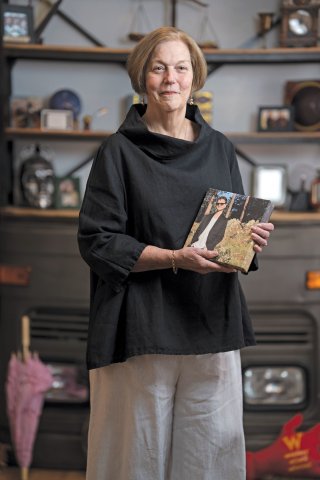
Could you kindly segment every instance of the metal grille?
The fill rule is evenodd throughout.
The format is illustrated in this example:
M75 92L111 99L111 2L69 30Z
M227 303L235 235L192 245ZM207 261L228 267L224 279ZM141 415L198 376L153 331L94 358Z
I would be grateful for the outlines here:
M303 331L303 330L296 332L292 332L283 331L277 332L265 330L256 331L256 337L258 344L288 344L293 345L312 344L312 335L310 331Z
M39 352L42 359L48 362L63 362L81 364L85 364L85 355L87 335L89 313L87 309L64 307L42 307L40 308L35 308L28 312L30 319L30 341L32 349Z
M31 340L50 340L80 342L85 342L87 337L88 318L89 314L87 310L79 310L63 308L40 308L29 312L31 328Z
M316 333L315 322L313 318L306 312L270 312L266 313L254 312L252 314L256 336L257 343L261 345L268 345L272 344L279 345L286 345L297 346L302 345L306 346L314 343Z

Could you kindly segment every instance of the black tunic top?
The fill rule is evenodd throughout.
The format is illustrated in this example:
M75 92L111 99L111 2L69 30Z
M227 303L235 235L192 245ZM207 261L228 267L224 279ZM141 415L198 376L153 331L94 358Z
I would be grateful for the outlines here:
M122 126L102 144L93 163L80 213L78 238L81 255L91 268L91 302L87 354L87 364L89 369L123 361L132 356L143 354L207 354L237 349L255 343L251 323L237 273L214 273L203 275L180 269L176 276L171 269L135 273L131 271L146 245L178 250L183 246L208 187L243 194L243 187L233 146L225 136L214 130L203 120L197 107L188 106L186 116L200 126L200 132L196 141L191 142L149 132L141 119L145 107L136 104L130 110ZM254 259L250 269L254 270L258 267Z

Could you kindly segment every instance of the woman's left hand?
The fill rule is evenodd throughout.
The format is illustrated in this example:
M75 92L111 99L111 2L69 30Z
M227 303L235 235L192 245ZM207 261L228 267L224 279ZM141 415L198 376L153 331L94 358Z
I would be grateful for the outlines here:
M253 247L255 252L258 253L262 252L263 247L267 246L268 245L268 241L271 233L274 229L274 225L271 223L262 223L255 225L252 229L252 239L254 242L254 247Z

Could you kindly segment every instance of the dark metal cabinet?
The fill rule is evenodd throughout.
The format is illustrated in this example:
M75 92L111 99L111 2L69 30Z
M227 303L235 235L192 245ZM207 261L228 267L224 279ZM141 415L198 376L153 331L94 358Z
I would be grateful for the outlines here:
M244 349L242 355L244 378L247 371L253 368L297 368L303 372L305 393L303 401L289 405L251 405L244 402L244 418L247 449L254 450L265 447L276 438L283 424L297 412L303 412L305 420L304 427L308 428L320 421L320 384L318 370L320 359L320 290L307 290L305 284L306 272L310 270L320 270L320 218L316 215L309 215L309 220L292 221L287 214L288 219L276 222L276 228L269 245L259 257L260 269L247 275L239 274L247 298L257 337L257 346ZM29 286L1 286L0 322L0 349L2 358L0 373L2 389L6 373L6 365L10 352L19 348L21 339L20 321L22 314L29 314L31 321L31 348L37 350L44 361L71 364L84 367L86 335L89 304L89 270L79 255L76 238L77 217L65 218L48 217L48 211L39 216L23 214L5 215L1 225L0 263L32 267ZM85 468L85 446L87 430L88 402L46 401L40 425L34 453L34 466L54 468ZM10 441L5 411L4 394L0 393L0 441ZM269 388L281 388L275 378Z
M21 317L25 314L29 315L31 327L31 350L38 352L42 360L47 363L75 368L87 376L85 365L85 352L89 305L89 269L82 260L78 251L76 235L77 231L77 218L49 218L44 215L40 217L24 215L2 215L1 229L0 264L31 267L29 284L25 286L0 285L0 349L1 353L0 374L0 441L10 442L6 413L4 387L7 365L11 352L21 349ZM81 400L69 398L65 400L46 400L35 445L33 465L38 467L76 469L85 467L85 451L84 447L87 429L88 399Z
M246 392L244 388L244 417L247 448L254 450L265 446L272 442L279 433L283 424L297 412L303 413L304 417L303 429L309 428L320 421L320 381L319 374L320 352L320 289L309 290L306 285L307 272L312 271L320 272L320 218L314 219L309 214L309 219L295 221L290 220L276 222L276 228L269 245L259 257L260 269L247 275L241 275L241 281L249 306L257 338L257 346L242 350L244 385L246 372L252 373L252 368L262 368L265 372L265 384L258 387L270 392L275 392L275 399L286 395L285 388L295 389L294 382L304 382L300 392L302 397L297 396L277 404L277 400L264 404L260 401L246 402ZM286 383L276 376L272 379L272 368L280 369L282 377L288 374L288 369L293 368L298 375Z

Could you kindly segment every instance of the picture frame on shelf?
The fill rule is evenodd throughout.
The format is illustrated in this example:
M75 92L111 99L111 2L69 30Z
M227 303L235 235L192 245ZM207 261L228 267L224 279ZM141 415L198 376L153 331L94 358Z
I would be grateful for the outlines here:
M72 176L68 176L64 177L55 177L55 200L54 205L56 209L79 209L81 204L80 183L80 178Z
M1 7L1 17L2 25L3 43L32 43L34 39L33 8L30 6L3 4Z
M260 106L258 114L258 123L257 128L259 132L282 132L293 131L294 113L293 106L281 105L275 106Z
M10 98L10 123L11 127L16 128L40 128L40 124L41 112L44 106L44 99L40 97L28 97L18 96Z
M74 125L73 116L73 112L70 110L45 109L41 111L41 130L61 130L63 131L68 130L73 130Z
M267 199L271 201L276 208L284 207L287 195L287 169L285 165L279 165L271 164L269 165L260 165L255 167L252 172L252 196Z

